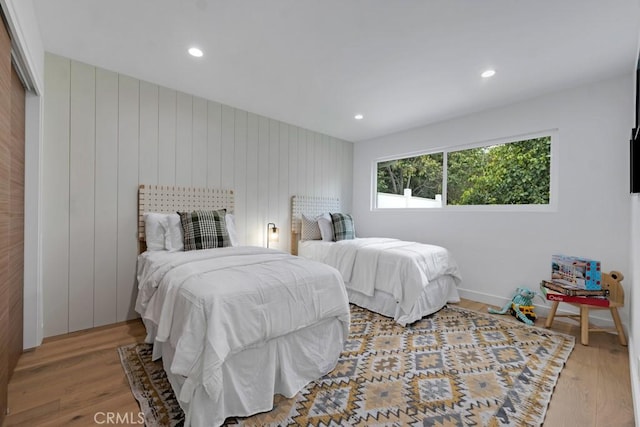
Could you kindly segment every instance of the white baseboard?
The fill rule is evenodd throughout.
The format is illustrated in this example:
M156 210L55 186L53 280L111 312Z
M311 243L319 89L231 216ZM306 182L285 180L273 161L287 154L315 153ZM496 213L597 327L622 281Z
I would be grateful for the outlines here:
M511 300L501 296L497 296L469 289L457 288L461 297L467 299L495 306L502 307ZM594 310L590 317L590 322L594 325L602 327L607 327L614 328L614 323L608 310ZM541 298L537 297L534 300L535 311L537 315L546 317L549 313L551 302L547 305L541 302ZM572 306L567 304L561 304L558 309L557 314L579 314L579 311ZM565 321L578 324L566 318L558 318L557 321ZM624 324L625 330L629 330L626 324Z

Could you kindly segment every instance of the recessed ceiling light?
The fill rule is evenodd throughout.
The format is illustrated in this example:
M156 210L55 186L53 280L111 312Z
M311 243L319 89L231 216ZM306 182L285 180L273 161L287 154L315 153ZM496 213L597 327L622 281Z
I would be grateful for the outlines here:
M357 114L353 117L357 120L361 120L365 117L361 114Z
M486 78L488 78L494 76L496 73L496 71L492 69L489 69L485 71L481 74L481 77Z
M201 57L203 56L203 52L199 48L193 47L192 47L188 49L188 53L193 56L196 57Z

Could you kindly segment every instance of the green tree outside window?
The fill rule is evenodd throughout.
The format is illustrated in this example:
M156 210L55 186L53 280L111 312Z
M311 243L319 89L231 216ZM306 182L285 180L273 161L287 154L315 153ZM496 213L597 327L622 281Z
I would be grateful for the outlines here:
M549 204L550 198L551 136L541 137L503 144L446 152L447 194L447 205L502 205ZM413 157L379 162L377 170L377 193L403 194L405 189L411 189L413 197L433 199L443 191L443 181L444 153L433 153Z

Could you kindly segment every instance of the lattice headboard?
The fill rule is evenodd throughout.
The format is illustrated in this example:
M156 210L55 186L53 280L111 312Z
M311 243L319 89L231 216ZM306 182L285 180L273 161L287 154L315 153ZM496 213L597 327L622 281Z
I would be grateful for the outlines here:
M327 197L301 196L297 195L292 197L291 210L291 223L292 227L291 242L291 250L294 255L297 254L297 248L298 236L301 230L301 219L302 213L310 217L314 217L327 212L341 212L341 206L339 198Z
M165 186L149 185L140 185L138 193L138 238L141 242L145 240L144 220L143 215L146 212L171 213L179 211L208 210L227 209L227 213L233 213L234 209L234 194L233 190Z

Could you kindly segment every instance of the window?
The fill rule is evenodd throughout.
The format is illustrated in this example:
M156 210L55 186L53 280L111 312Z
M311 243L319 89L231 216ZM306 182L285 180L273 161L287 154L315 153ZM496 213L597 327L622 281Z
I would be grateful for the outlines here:
M487 144L479 146L459 147L432 153L426 153L411 157L396 158L377 161L376 188L376 208L439 208L447 206L518 205L550 205L551 187L551 135L546 134L521 140Z
M440 207L443 184L443 153L434 153L412 157L379 162L377 170L377 207L382 208L427 207Z

